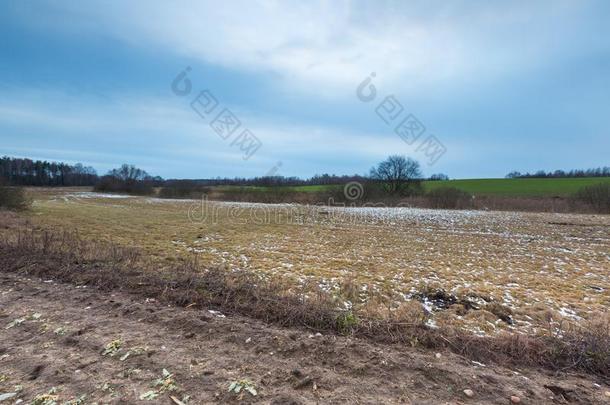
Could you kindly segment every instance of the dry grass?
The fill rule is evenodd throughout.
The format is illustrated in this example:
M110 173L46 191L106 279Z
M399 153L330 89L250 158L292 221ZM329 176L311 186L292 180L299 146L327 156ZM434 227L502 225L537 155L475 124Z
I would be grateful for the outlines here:
M0 178L0 209L7 209L11 210L22 211L28 209L30 205L30 202L26 196L23 188L19 187L14 187L5 185L2 178Z
M0 266L4 270L109 290L119 290L145 297L153 296L160 300L174 305L216 309L252 317L283 326L295 326L328 333L348 334L381 342L401 343L438 349L444 347L474 360L526 366L540 366L555 370L578 370L606 377L610 376L610 318L606 317L580 326L568 325L552 335L531 336L504 333L494 337L477 337L459 328L444 327L432 328L425 326L429 316L413 301L395 307L393 297L377 294L363 305L348 308L338 307L337 297L314 285L296 287L282 279L266 278L248 271L228 271L206 268L193 261L160 271L154 263L146 260L137 250L110 243L86 241L74 233L32 229L27 222L13 215L3 214L0 218L4 228L0 245ZM362 288L352 281L340 287L343 296L355 298Z
M340 298L343 302L361 306L377 296L391 297L394 309L427 291L443 290L459 302L434 312L431 317L438 326L460 327L480 335L493 335L508 331L536 334L553 332L567 321L577 323L595 319L607 312L610 305L610 292L605 286L610 285L610 217L600 216L490 212L406 210L394 216L389 214L397 211L314 208L302 206L263 206L212 202L205 206L216 215L203 221L190 221L187 214L192 201L166 201L144 198L106 198L54 191L47 194L34 196L36 201L30 218L34 225L47 228L76 230L83 239L100 240L123 246L136 246L143 255L161 267L176 267L195 259L211 267L231 271L247 270L262 278L280 279L296 289L313 284ZM347 291L344 286L351 279L358 291ZM512 324L503 320L508 314L515 320ZM472 310L470 300L480 308Z
M610 183L603 183L599 183L581 188L574 196L574 200L587 206L595 212L603 214L610 214Z

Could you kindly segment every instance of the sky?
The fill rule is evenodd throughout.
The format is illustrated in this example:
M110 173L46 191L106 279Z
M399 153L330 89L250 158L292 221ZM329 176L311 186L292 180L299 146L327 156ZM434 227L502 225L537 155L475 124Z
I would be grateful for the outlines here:
M610 1L575 0L490 2L486 1L156 1L50 1L0 1L0 155L89 164L101 174L126 162L166 178L248 177L274 175L309 177L320 173L363 174L388 155L399 154L419 160L424 176L442 172L453 178L481 178L502 177L512 170L529 171L610 166Z

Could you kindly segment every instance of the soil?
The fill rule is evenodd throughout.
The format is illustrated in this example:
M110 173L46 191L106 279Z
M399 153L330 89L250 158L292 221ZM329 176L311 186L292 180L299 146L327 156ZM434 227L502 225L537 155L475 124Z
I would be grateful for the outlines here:
M490 364L478 364L451 353L436 353L398 345L382 345L347 337L315 335L306 330L273 327L251 319L195 309L171 307L124 293L105 293L98 290L44 280L30 279L0 272L0 395L16 391L16 396L2 403L30 402L38 395L48 393L54 386L58 404L82 398L80 403L120 403L178 404L170 396L189 404L224 403L308 404L312 403L511 404L511 396L518 396L522 404L569 403L610 404L609 385L593 376L523 369L517 370ZM248 380L256 390L256 396L244 390L237 394L229 391L231 382ZM104 353L113 340L117 350ZM154 385L160 378L170 390L163 391L164 384ZM152 392L151 399L140 399L141 395ZM471 398L463 390L473 390Z

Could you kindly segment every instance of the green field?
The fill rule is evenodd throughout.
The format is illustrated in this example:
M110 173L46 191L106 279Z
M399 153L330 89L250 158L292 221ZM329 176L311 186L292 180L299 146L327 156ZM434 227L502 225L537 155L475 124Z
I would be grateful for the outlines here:
M467 179L440 181L427 181L423 183L426 191L441 187L455 187L476 195L495 195L504 196L541 197L566 196L571 195L583 187L604 182L610 184L610 177L592 177L588 178L531 178L509 179ZM307 186L282 187L285 191L302 192L321 192L336 189L340 190L342 186L338 185L309 185ZM266 192L272 187L256 187L252 186L246 187L221 186L217 189L243 188L251 191Z
M429 190L440 187L447 186L455 187L476 195L526 196L566 196L574 193L583 187L603 182L610 183L610 177L592 178L531 178L509 179L472 179L440 181L428 181L424 183L425 190Z

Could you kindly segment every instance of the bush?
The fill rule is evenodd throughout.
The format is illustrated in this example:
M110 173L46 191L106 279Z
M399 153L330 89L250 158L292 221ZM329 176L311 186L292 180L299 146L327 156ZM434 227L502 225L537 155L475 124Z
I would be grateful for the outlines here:
M93 189L99 192L118 192L137 195L150 195L155 194L154 185L163 179L159 177L153 178L147 172L132 165L124 164L119 168L108 171L108 175L102 176Z
M23 188L19 187L6 186L0 178L0 208L5 208L11 210L24 210L29 207L30 203L26 197Z
M600 183L594 185L583 187L574 195L574 199L586 205L598 213L610 213L610 183Z
M449 180L449 176L445 174L441 173L437 173L439 174L434 174L430 176L428 180L431 181L444 181Z
M110 176L103 176L100 180L94 187L94 191L99 192L107 192L124 193L138 195L150 195L154 194L154 189L150 181L142 180L123 180Z
M183 198L201 198L209 193L211 189L200 185L193 181L185 180L181 180L177 181L168 182L159 190L159 198L174 198L178 199Z
M464 191L454 187L439 187L428 192L426 196L432 208L454 209L463 208L468 208L472 206L472 195Z

